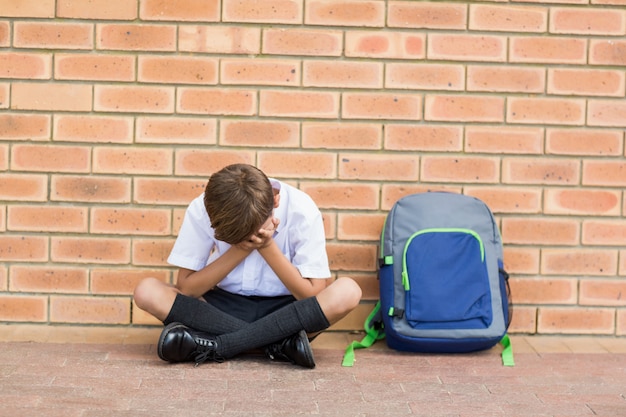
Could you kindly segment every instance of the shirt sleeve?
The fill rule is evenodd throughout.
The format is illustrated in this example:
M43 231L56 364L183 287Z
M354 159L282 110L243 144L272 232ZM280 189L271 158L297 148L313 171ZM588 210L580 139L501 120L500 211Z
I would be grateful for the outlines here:
M186 211L179 233L172 250L168 258L168 263L175 266L192 270L197 271L205 267L215 243L215 241L209 218L203 203L203 197L202 195L190 203Z
M316 209L306 217L308 218L297 219L296 223L298 226L294 228L292 239L294 244L293 264L304 278L321 279L331 278L331 274L326 249L326 242L322 217L319 211Z

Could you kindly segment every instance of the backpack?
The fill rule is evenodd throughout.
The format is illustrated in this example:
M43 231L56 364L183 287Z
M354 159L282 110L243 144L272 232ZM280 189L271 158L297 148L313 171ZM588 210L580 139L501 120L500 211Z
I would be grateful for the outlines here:
M384 338L389 347L399 351L433 353L461 353L488 349L501 342L504 347L502 354L504 366L514 366L512 349L507 332L511 317L508 275L504 269L502 243L499 230L492 213L485 203L475 197L445 192L429 192L408 195L395 202L387 216L381 233L378 271L380 299L364 323L366 337L360 342L354 342L349 345L344 356L343 366L352 366L354 359L354 349L365 348Z

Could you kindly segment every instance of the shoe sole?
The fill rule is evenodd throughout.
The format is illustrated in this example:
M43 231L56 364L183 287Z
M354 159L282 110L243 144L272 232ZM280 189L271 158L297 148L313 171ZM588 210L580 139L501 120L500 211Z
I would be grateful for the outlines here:
M187 327L182 324L183 323L174 322L167 325L166 325L160 335L157 347L157 351L159 358L165 361L170 362L172 362L170 360L166 359L163 355L162 349L163 343L168 334L173 330L180 327Z

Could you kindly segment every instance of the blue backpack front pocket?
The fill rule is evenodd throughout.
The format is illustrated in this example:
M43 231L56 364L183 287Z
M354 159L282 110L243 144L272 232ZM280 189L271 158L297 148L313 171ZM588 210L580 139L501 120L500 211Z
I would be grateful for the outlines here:
M485 258L483 242L478 234L468 229L427 229L416 233L407 240L403 255L402 280L406 292L405 311L407 321L414 329L485 329L492 323L492 311L489 281Z

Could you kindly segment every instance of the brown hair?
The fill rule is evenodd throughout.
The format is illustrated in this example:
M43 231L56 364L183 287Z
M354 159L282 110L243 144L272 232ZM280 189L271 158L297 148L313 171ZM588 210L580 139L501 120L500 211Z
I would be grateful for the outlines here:
M245 240L260 228L271 215L274 207L274 195L270 181L264 173L256 167L246 164L232 164L211 175L206 187L204 197L204 203L217 239L232 244L236 244Z

